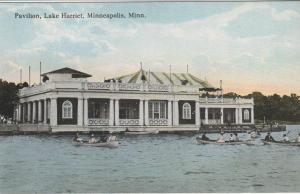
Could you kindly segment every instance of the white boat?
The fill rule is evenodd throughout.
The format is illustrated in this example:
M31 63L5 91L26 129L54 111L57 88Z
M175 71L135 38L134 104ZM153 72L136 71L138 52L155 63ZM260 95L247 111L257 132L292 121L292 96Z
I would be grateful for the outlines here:
M255 145L249 141L235 141L231 142L233 141L218 142L215 140L202 140L202 139L198 137L197 139L196 137L196 139L199 145L200 144L208 144L223 145L239 145L243 144L250 145Z
M78 146L85 146L100 147L116 148L119 146L119 142L117 141L101 142L91 143L80 141L73 141L73 145Z
M271 145L275 145L290 146L300 146L300 142L290 142L276 141L267 141L263 140L264 144Z
M125 135L139 135L154 134L158 134L159 132L159 130L154 130L150 131L125 131Z

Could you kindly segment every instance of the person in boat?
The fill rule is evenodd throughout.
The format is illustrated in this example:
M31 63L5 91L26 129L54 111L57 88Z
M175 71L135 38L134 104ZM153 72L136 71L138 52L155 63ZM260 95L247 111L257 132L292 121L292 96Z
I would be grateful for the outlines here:
M235 137L234 141L239 141L238 135L235 131L234 135L234 139Z
M296 142L300 142L300 134L299 132L297 139L296 137Z
M73 141L75 141L79 142L80 140L78 131L73 138Z
M234 139L233 134L230 134L229 142L230 140L230 142L234 142L235 141L235 137Z
M270 132L268 132L264 140L266 141L275 142L274 138L272 137Z
M201 137L201 140L204 140L209 141L210 140L206 135L206 133L203 133Z
M95 134L91 134L91 136L89 140L89 143L96 143L96 139L94 135Z
M217 141L219 143L225 143L224 133L222 132L221 131L220 136Z
M290 141L287 135L285 134L283 134L283 142L289 142Z

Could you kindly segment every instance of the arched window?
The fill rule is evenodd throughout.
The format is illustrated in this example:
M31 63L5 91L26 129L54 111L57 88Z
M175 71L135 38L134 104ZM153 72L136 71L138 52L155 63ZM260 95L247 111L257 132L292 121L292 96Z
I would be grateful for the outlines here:
M248 109L245 109L244 112L244 120L250 120L250 113Z
M62 118L65 119L72 119L73 117L72 103L69 101L67 100L63 102L62 107Z
M191 105L189 103L185 103L183 104L182 113L183 113L182 116L183 119L191 119Z

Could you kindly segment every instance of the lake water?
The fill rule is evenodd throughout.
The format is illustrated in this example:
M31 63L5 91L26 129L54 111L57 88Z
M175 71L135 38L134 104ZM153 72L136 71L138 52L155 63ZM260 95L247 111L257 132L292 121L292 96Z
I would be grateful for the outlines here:
M67 192L289 192L300 192L300 147L269 145L263 145L258 140L256 146L238 145L198 145L195 139L196 135L192 136L168 134L158 134L160 135L120 136L120 147L115 149L88 147L77 147L72 145L70 136L16 136L0 137L0 193ZM290 137L295 136L300 126L288 126ZM283 133L273 133L274 137L278 139ZM212 138L216 138L218 134L208 134ZM240 134L240 137L246 139L246 134Z

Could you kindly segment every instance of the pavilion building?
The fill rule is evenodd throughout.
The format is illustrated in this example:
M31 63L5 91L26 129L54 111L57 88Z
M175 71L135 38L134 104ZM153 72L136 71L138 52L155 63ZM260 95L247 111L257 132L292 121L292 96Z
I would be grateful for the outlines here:
M16 118L22 127L31 126L29 127L47 128L52 132L81 131L123 131L127 128L136 131L142 131L158 129L160 131L190 131L199 130L199 126L224 126L228 125L235 126L249 126L254 125L254 103L253 99L238 98L204 97L207 89L213 89L215 88L206 81L204 81L189 73L174 73L152 72L140 70L132 74L113 78L102 82L89 82L88 79L91 75L69 68L64 68L42 74L46 81L41 84L22 88L19 93L20 100L15 112Z

